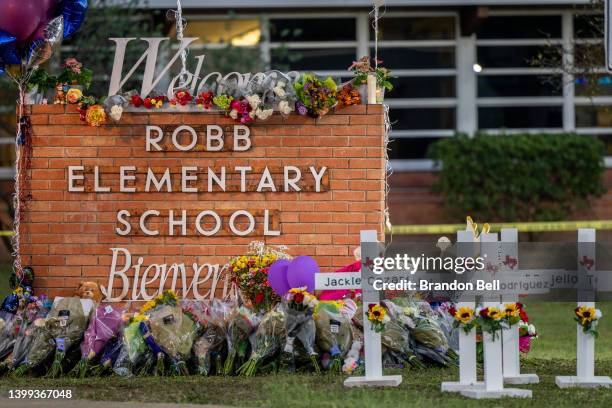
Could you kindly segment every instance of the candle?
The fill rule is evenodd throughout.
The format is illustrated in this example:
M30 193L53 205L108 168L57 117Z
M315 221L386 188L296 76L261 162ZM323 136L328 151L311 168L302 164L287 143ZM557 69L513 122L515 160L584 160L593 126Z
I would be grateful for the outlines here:
M377 103L376 92L376 78L373 74L369 74L367 77L367 100L368 104L375 104Z

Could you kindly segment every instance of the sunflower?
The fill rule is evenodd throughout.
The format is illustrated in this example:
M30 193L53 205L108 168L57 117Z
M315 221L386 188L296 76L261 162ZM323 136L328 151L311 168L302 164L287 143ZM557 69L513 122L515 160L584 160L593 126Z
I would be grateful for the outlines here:
M368 311L368 319L371 321L382 322L384 319L386 315L386 310L381 306L377 304L371 306Z
M579 307L574 310L576 315L580 320L581 325L585 325L585 324L593 321L596 317L596 311L594 307L582 306Z
M461 307L454 315L455 319L464 324L466 324L473 320L474 315L474 311L472 308L466 307Z
M493 307L489 307L488 310L488 317L492 319L493 320L501 320L504 316L504 315L499 308Z
M504 313L506 317L519 317L521 309L517 303L508 303L504 305L505 309L504 308Z

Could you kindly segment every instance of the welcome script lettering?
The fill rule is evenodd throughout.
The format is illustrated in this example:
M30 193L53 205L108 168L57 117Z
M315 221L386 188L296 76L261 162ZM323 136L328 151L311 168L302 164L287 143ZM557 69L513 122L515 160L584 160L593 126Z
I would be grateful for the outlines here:
M67 169L67 188L70 193L171 193L175 192L188 194L233 192L242 193L293 193L303 191L306 187L311 191L320 192L327 167L309 166L303 169L292 164L271 169L267 166L262 169L239 165L214 168L183 165L178 168L119 166L116 173L96 166L70 165ZM107 285L102 287L107 302L150 300L168 287L181 291L184 297L190 292L197 300L214 297L219 283L223 281L223 297L229 293L229 277L224 266L217 264L179 263L146 265L143 257L134 258L127 248L110 248L112 258ZM259 233L265 236L281 236L281 227L274 227L270 210L264 209L261 214L254 214L246 208L223 213L210 209L198 210L195 214L184 209L161 210L150 208L141 212L128 209L119 209L116 214L115 234L119 236L214 236L223 231L229 234L242 237L253 235L260 222ZM219 152L225 151L246 152L253 148L249 127L235 124L231 132L232 141L227 143L223 127L216 125L208 125L199 133L192 127L185 125L178 126L172 132L165 132L160 127L148 125L144 128L144 150L152 154L161 151L188 152L192 151ZM207 290L200 289L206 285Z

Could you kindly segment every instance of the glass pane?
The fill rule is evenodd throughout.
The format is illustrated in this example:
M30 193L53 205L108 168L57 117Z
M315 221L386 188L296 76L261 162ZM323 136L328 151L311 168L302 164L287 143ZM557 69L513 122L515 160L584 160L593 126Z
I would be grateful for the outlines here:
M185 29L185 37L200 37L196 43L230 43L236 46L254 45L258 44L261 36L260 21L256 19L248 20L241 20L222 19L218 20L190 20ZM176 36L174 27L169 34L170 38Z
M478 109L478 116L479 128L484 129L509 128L558 128L562 127L562 106L538 107L528 106L530 107L486 107Z
M489 68L518 67L528 67L532 66L531 62L541 53L546 50L544 47L536 46L479 46L477 49L477 55L478 62L484 69Z
M561 16L492 16L482 20L476 31L478 39L510 39L543 38L561 38Z
M604 19L603 15L590 15L580 15L574 16L574 34L576 38L603 38L604 30Z
M547 76L519 75L511 76L483 75L478 77L478 97L502 97L525 96L558 96L562 95L562 76Z
M417 138L391 138L389 145L390 149L389 156L390 159L423 159L427 158L427 153L429 146L436 142L439 138L429 137L419 137Z
M607 74L603 74L593 77L588 80L584 78L575 78L575 94L578 96L612 96L612 75ZM588 83L590 79L591 83Z
M455 18L451 16L446 17L424 17L414 18L386 17L380 20L379 25L379 40L387 41L408 40L442 40L455 38ZM374 40L374 33L371 29L370 38Z
M612 156L612 134L603 134L601 135L597 135L597 138L604 143L605 147L605 155L608 156Z
M612 106L594 106L576 106L575 110L576 120L576 127L612 127Z
M388 96L392 98L444 98L455 97L456 92L455 85L455 77L398 77L391 80L394 86L394 88Z
M393 69L415 69L438 68L455 68L455 49L452 47L416 47L410 48L388 47L378 49L378 59L383 60L384 66ZM370 51L370 56L375 56L373 47Z
M356 41L356 20L353 18L318 18L314 19L272 19L270 22L270 33L272 42L288 42L311 41Z
M348 67L355 58L356 54L355 48L348 47L346 48L336 48L328 49L324 48L308 49L290 49L282 48L272 50L271 57L272 68L283 70L339 70L346 71Z
M455 129L455 108L393 108L390 112L390 117L393 124L393 129L396 130L435 129Z

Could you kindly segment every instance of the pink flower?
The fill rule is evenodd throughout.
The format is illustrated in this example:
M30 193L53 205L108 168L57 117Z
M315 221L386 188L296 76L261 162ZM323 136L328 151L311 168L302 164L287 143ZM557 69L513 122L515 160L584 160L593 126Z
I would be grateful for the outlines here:
M70 57L65 60L64 67L72 70L74 73L79 74L81 73L82 63L75 59L77 58Z
M522 336L520 337L519 338L519 351L523 353L528 353L530 350L530 343L531 339L530 336Z

